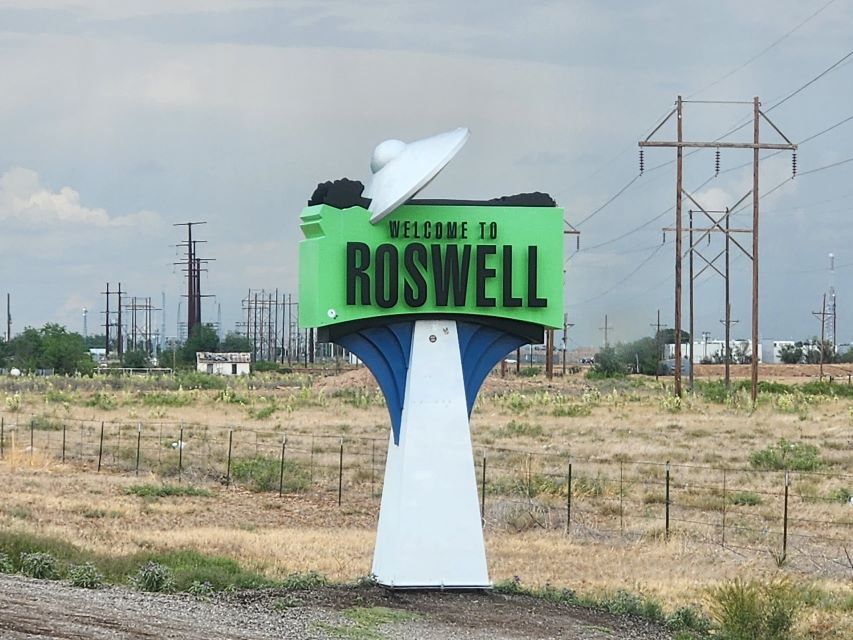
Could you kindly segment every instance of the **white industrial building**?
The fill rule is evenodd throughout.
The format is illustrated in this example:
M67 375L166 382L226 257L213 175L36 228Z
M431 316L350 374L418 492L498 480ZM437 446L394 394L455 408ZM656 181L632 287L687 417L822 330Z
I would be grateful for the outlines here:
M717 363L724 363L725 349L725 340L709 340L693 341L693 364L700 364L704 362ZM740 354L748 355L752 353L751 340L746 339L742 340L731 340L732 361L737 362ZM664 344L664 360L671 360L675 359L675 343ZM690 344L682 344L681 351L681 358L685 359L689 357ZM758 361L763 363L764 359L761 350L759 350Z
M250 372L251 358L251 354L247 352L222 353L210 352L197 352L197 371L217 375L248 375Z

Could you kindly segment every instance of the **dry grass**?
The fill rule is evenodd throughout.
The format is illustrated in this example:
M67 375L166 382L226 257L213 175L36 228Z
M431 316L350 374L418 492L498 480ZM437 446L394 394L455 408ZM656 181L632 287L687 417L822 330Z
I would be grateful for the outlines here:
M845 398L814 398L791 413L767 395L754 411L740 400L726 404L709 403L699 395L687 398L679 412L662 406L663 387L648 379L590 383L579 377L550 383L542 379L488 379L471 422L477 457L484 449L490 461L486 535L492 579L496 581L519 576L524 584L569 586L581 592L603 592L623 588L659 598L669 606L701 602L708 587L737 576L762 579L782 573L841 598L850 597L853 569L838 562L853 530L853 508L833 497L853 488L853 479L842 475L853 466L853 404ZM303 387L234 388L243 405L223 398L221 391L171 391L161 405L147 403L136 390L117 389L103 406L90 406L94 391L22 392L20 411L3 413L6 458L0 465L6 498L0 509L0 527L59 537L93 550L115 554L183 547L229 556L274 578L309 569L346 581L370 571L378 499L370 494L379 488L389 420L371 378L363 369ZM792 527L797 533L837 538L833 546L813 547L807 538L791 538L789 560L778 567L781 475L749 471L749 455L782 439L818 445L825 475L792 474ZM229 429L234 429L234 456L279 455L283 436L288 438L288 455L311 467L313 486L305 495L279 496L221 487L215 480L223 473ZM129 485L159 480L147 470L175 474L180 423L184 423L184 481L198 481L214 491L214 497L140 498L124 493ZM838 608L810 607L804 629L812 638L853 636L853 615ZM669 541L664 540L662 485L666 460L672 461L673 527ZM347 436L347 461L344 508L337 507L335 474L340 434ZM570 456L574 466L572 535L564 535L565 470ZM33 450L29 450L31 416L48 425L65 423L68 465L58 464L62 427L33 430ZM107 421L103 466L125 473L94 473L101 419ZM762 535L730 531L723 547L720 526L725 513L727 523L747 522ZM143 424L141 478L132 477L137 424ZM755 506L732 505L731 493L749 490L761 499ZM277 407L265 420L252 419L250 408ZM192 400L168 401L169 394L191 394ZM684 523L688 519L708 522L704 528ZM522 520L508 527L508 512ZM746 552L733 542L759 550ZM729 468L723 487L722 467Z

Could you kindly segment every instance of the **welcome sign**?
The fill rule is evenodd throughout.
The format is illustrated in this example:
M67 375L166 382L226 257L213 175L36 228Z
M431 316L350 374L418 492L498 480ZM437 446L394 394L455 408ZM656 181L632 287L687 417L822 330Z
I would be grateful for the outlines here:
M401 206L378 224L371 224L369 211L359 206L341 210L325 204L305 208L300 219L305 239L300 246L300 324L319 327L389 315L421 315L452 314L477 315L526 322L549 327L563 326L563 210L556 207L490 206L414 203Z
M391 140L378 145L371 161L372 179L366 190L361 183L345 179L320 184L301 215L299 320L301 327L319 327L320 340L331 340L357 355L373 374L384 395L391 425L372 571L380 584L394 588L490 588L468 421L480 386L497 363L520 345L541 341L544 327L563 326L563 212L549 196L535 192L488 201L411 201L456 153L469 137L465 128L411 143Z

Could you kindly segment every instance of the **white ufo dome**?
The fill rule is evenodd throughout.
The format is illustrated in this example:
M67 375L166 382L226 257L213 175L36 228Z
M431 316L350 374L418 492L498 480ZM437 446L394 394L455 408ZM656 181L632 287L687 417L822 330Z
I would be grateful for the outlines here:
M371 166L372 176L364 192L364 196L372 199L368 210L372 213L370 221L374 225L414 196L429 183L449 162L465 144L470 134L468 128L458 128L451 131L408 143L397 140L386 140L377 146L371 158Z

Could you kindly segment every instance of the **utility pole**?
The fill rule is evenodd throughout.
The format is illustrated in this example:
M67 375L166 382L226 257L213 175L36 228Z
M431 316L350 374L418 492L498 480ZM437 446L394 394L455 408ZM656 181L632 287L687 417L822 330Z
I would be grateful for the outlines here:
M121 281L118 284L118 289L116 293L118 302L117 303L117 319L116 330L117 328L116 336L117 352L119 359L121 359L124 351L122 341L122 298Z
M105 325L104 323L105 331L105 361L107 360L109 355L110 327L110 296L109 283L106 283L106 291L101 293L105 296Z
M6 339L7 345L11 340L11 327L12 321L10 307L10 293L7 292L7 305L6 334Z
M659 378L659 374L662 348L661 339L661 329L666 327L667 325L661 323L660 316L660 309L658 309L656 323L649 325L656 329L655 337L656 351L657 356L656 361L657 361L655 375L656 382Z
M606 313L604 319L604 326L599 328L599 330L604 332L604 347L605 349L609 347L609 331L614 328L608 324L608 317Z
M759 285L759 257L758 253L759 215L759 171L760 151L765 149L788 150L794 152L797 148L761 110L759 98L755 96L752 101L753 138L751 143L743 142L727 142L720 140L706 141L684 141L682 129L683 119L683 103L704 101L685 101L678 95L675 107L645 140L639 142L642 163L642 152L645 147L673 147L677 148L676 167L676 244L675 287L675 331L676 355L680 365L675 367L675 395L681 395L680 361L681 305L681 234L682 230L681 213L682 194L686 195L696 204L695 199L682 189L683 148L753 149L752 196L752 317L751 396L753 405L757 398L758 367ZM650 139L674 114L677 120L677 141L654 141ZM762 117L785 141L785 143L760 143L760 121ZM718 104L750 104L742 101L713 101Z
M828 315L826 309L826 295L824 292L822 302L822 308L821 312L812 312L813 315L819 318L821 330L820 332L819 355L819 362L820 368L819 373L821 382L823 379L824 352L826 320Z
M187 338L191 336L196 328L201 322L200 267L200 261L197 256L197 246L198 240L193 240L192 233L193 226L207 224L207 221L176 223L172 226L187 226L187 241L178 245L186 248L187 298Z

